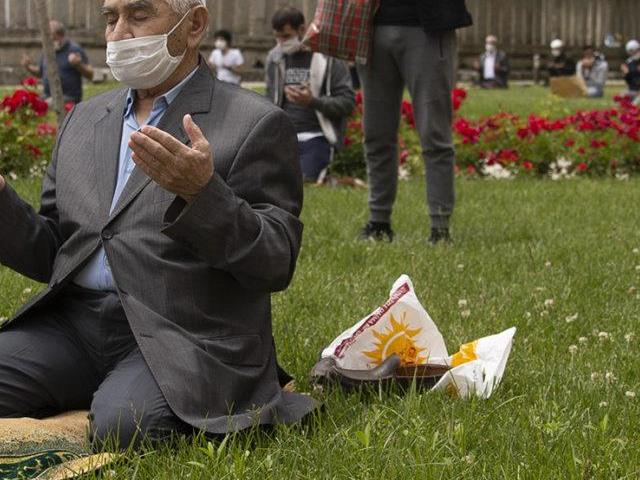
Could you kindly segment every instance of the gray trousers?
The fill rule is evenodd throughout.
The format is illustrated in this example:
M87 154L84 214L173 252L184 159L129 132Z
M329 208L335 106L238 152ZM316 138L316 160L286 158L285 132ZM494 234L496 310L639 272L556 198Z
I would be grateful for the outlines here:
M90 409L90 435L95 447L100 449L106 441L108 447L125 448L132 444L137 445L143 439L160 440L176 432L187 433L190 428L176 417L170 409L138 348L117 295L112 293L97 292L71 286L57 298L52 306L0 331L0 417L6 418L29 417L42 418L68 411Z
M409 90L414 108L416 127L420 138L426 168L427 186L427 199L432 227L439 228L447 227L454 207L454 172L455 154L452 137L452 106L451 99L457 43L455 31L427 34L419 27L379 26L375 28L373 56L369 64L358 69L364 92L364 123L365 151L368 170L370 221L379 222L390 222L393 205L396 199L398 179L398 134L401 104L405 87Z

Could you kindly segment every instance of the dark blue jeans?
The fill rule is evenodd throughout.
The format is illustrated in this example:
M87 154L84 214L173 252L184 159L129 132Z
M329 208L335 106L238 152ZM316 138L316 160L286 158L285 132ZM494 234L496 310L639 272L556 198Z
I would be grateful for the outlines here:
M300 162L304 180L313 182L317 181L319 176L324 169L329 165L331 156L331 146L324 136L317 137L307 141L298 143Z

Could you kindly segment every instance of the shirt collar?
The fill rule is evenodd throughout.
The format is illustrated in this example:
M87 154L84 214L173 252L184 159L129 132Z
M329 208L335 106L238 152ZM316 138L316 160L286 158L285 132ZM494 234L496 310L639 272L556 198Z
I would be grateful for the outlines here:
M198 69L198 66L178 84L161 96L155 99L152 110L156 110L162 103L165 110L177 97L179 95L186 84L194 76ZM127 95L123 116L125 118L129 117L132 113L133 105L135 97L135 90L129 88Z

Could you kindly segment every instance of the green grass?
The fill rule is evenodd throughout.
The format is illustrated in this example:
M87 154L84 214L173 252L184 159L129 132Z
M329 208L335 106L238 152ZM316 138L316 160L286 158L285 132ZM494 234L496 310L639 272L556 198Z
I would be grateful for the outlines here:
M587 110L609 108L613 107L613 97L622 91L623 87L610 87L606 89L605 97L601 99L590 99L586 98L572 99L562 99L551 94L548 88L540 86L522 86L516 85L507 90L495 91L472 88L469 92L471 98L464 104L459 113L464 116L476 119L480 117L493 114L502 111L510 112L525 117L534 112L539 115L556 116L568 115L578 110Z
M639 478L638 462L640 398L626 398L625 391L640 393L638 346L640 297L629 288L640 285L640 255L632 251L640 247L639 182L579 179L555 183L547 180L489 181L460 180L457 184L459 201L454 227L455 247L427 247L428 226L421 180L401 184L394 222L398 240L392 244L364 244L353 240L366 216L366 191L345 189L307 188L304 213L305 239L296 275L290 290L274 297L275 332L281 361L300 381L302 390L311 390L306 377L322 348L339 333L383 302L393 281L404 272L412 277L420 299L439 325L452 352L461 343L517 325L516 341L503 383L490 400L455 401L438 394L347 395L331 390L319 395L327 409L304 426L276 428L271 434L251 434L230 438L222 448L203 439L183 440L176 448L162 447L140 457L132 455L114 468L114 479L226 478L385 478ZM24 288L37 286L4 269L0 271L0 315L8 315L25 300ZM17 189L33 202L37 195L37 184L22 181ZM459 314L458 299L467 299L472 313L466 320ZM617 380L610 383L591 377L611 371ZM597 332L609 332L611 341L598 340ZM554 298L556 306L545 311L544 300ZM565 317L578 313L578 319L568 324ZM578 354L570 355L568 347L578 345ZM628 343L624 336L634 332L637 338Z

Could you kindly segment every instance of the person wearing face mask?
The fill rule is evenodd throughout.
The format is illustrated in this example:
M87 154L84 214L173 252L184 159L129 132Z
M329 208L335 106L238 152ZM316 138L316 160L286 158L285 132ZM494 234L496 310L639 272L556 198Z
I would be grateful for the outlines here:
M218 80L238 85L241 83L241 69L244 64L244 59L240 50L232 47L232 36L230 32L226 30L220 30L214 33L215 41L215 49L212 51L208 60L209 66L216 71L216 75Z
M302 46L301 40L305 32L305 21L303 13L294 7L286 7L276 12L271 20L277 46L268 53L266 71L267 97L284 110L292 121L297 131L300 161L304 180L310 182L318 181L329 164L334 151L343 145L347 121L355 105L355 94L353 90L350 70L345 62L312 52Z
M43 181L39 212L19 197L9 181L0 174L0 264L46 285L40 293L0 327L0 418L49 417L65 411L90 410L90 438L96 448L138 446L143 440L160 441L176 433L204 432L217 435L261 425L296 422L318 406L313 399L281 388L290 378L278 368L271 324L271 293L286 289L294 273L302 235L300 215L303 194L295 131L286 114L261 96L214 79L199 49L210 22L205 0L103 0L101 11L106 21L107 63L123 87L75 105L61 125L53 157Z
M626 45L626 51L629 56L627 60L621 66L621 70L623 74L628 90L626 93L627 96L633 99L638 103L640 102L640 43L636 40L630 40Z
M564 52L564 42L559 39L555 39L550 43L551 53L551 58L548 64L548 73L550 78L574 76L576 75L576 62Z
M80 45L66 37L64 24L53 19L50 23L50 32L53 42L63 91L64 101L77 103L83 100L82 78L93 81L94 71L84 50ZM49 81L47 75L47 66L44 54L36 66L30 56L24 54L20 63L28 73L43 79L45 99L49 99L51 95Z
M608 77L609 67L605 59L591 46L584 46L582 58L578 63L576 70L577 76L584 81L587 87L587 96L590 98L600 98L604 96L604 91Z
M510 69L509 59L505 51L499 50L497 45L498 41L496 36L490 34L486 39L485 51L475 63L475 67L479 78L478 83L480 87L489 89L496 88L508 88L508 81Z

